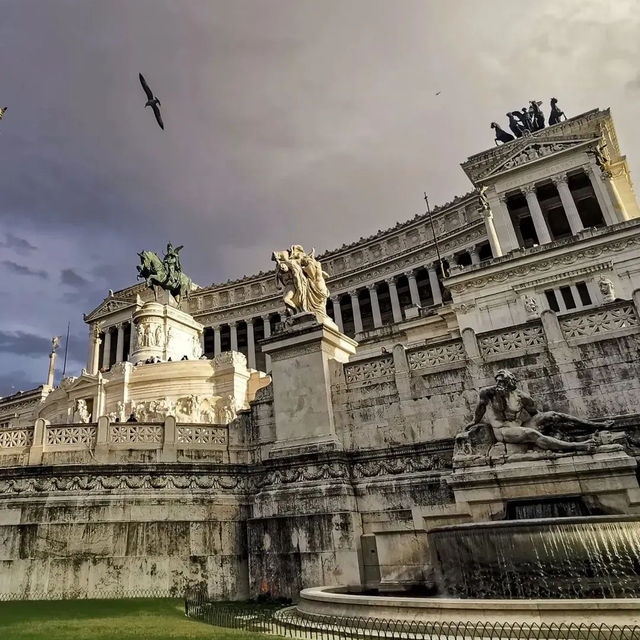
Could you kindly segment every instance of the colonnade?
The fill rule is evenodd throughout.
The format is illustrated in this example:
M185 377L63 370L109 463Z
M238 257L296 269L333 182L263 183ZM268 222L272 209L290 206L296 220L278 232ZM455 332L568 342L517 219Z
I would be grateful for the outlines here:
M585 228L585 216L590 220L586 226L594 226L599 218L600 224L613 225L626 219L624 207L618 196L613 184L609 190L607 182L608 175L590 162L573 172L561 172L540 182L535 181L504 193L498 193L491 203L491 211L485 211L485 223L489 240L494 255L502 255L523 245L523 240L514 219L514 210L518 208L517 199L523 197L537 238L537 244L543 245L558 239L558 234L553 232L553 226L564 222L550 218L557 215L557 207L552 211L544 211L539 193L554 186L571 235L576 235ZM579 187L571 186L571 182L580 182L581 178L587 178Z

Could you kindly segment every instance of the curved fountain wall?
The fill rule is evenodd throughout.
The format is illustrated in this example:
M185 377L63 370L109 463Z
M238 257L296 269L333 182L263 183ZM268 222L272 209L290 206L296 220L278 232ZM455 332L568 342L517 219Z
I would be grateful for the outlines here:
M560 518L480 523L440 527L430 531L428 535L440 591L446 596L460 598L538 599L543 598L565 599L586 598L640 598L640 519L636 516L598 516L594 517Z

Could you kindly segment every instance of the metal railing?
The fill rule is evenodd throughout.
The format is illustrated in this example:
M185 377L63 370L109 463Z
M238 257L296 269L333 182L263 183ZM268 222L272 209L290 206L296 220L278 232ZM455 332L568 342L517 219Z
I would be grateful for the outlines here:
M216 626L285 637L315 640L373 639L380 640L469 640L473 639L500 640L640 640L640 626L624 626L600 624L529 624L525 623L437 622L409 621L374 618L330 616L303 614L293 607L275 603L218 603L209 601L203 593L191 591L185 594L185 615Z

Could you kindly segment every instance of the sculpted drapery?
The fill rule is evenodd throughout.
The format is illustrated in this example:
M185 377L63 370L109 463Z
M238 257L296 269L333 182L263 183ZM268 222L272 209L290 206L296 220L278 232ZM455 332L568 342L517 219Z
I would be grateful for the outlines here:
M319 322L323 322L327 319L326 310L326 303L329 293L324 279L329 275L323 271L321 264L315 257L315 249L307 254L301 245L292 245L289 250L277 251L272 254L272 258L276 263L276 279L278 283L284 290L283 296L288 316L304 312L314 313Z

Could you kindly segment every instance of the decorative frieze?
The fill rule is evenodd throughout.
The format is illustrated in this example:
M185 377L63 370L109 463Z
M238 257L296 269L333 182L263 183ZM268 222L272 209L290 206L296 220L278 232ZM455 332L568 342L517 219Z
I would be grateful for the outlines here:
M394 374L395 370L392 357L382 357L372 360L368 360L346 365L344 368L346 383L366 382Z
M79 473L75 475L60 475L0 478L0 495L18 495L23 496L53 493L88 493L97 494L102 492L133 491L170 491L199 490L210 492L244 493L247 488L246 477L236 471L230 470L224 473L210 471L205 474L173 473L165 473L151 474L147 473L109 474Z
M478 344L482 357L497 355L501 355L524 351L531 349L543 349L546 345L546 339L542 325L526 325L506 331L492 332L488 334L480 334L478 337Z
M407 353L407 358L410 370L416 370L464 361L465 355L463 345L461 341L447 343L440 345L435 345L413 350Z
M579 314L560 318L559 323L566 339L597 336L621 330L634 329L640 325L640 321L632 304L626 303L610 308L602 308Z

